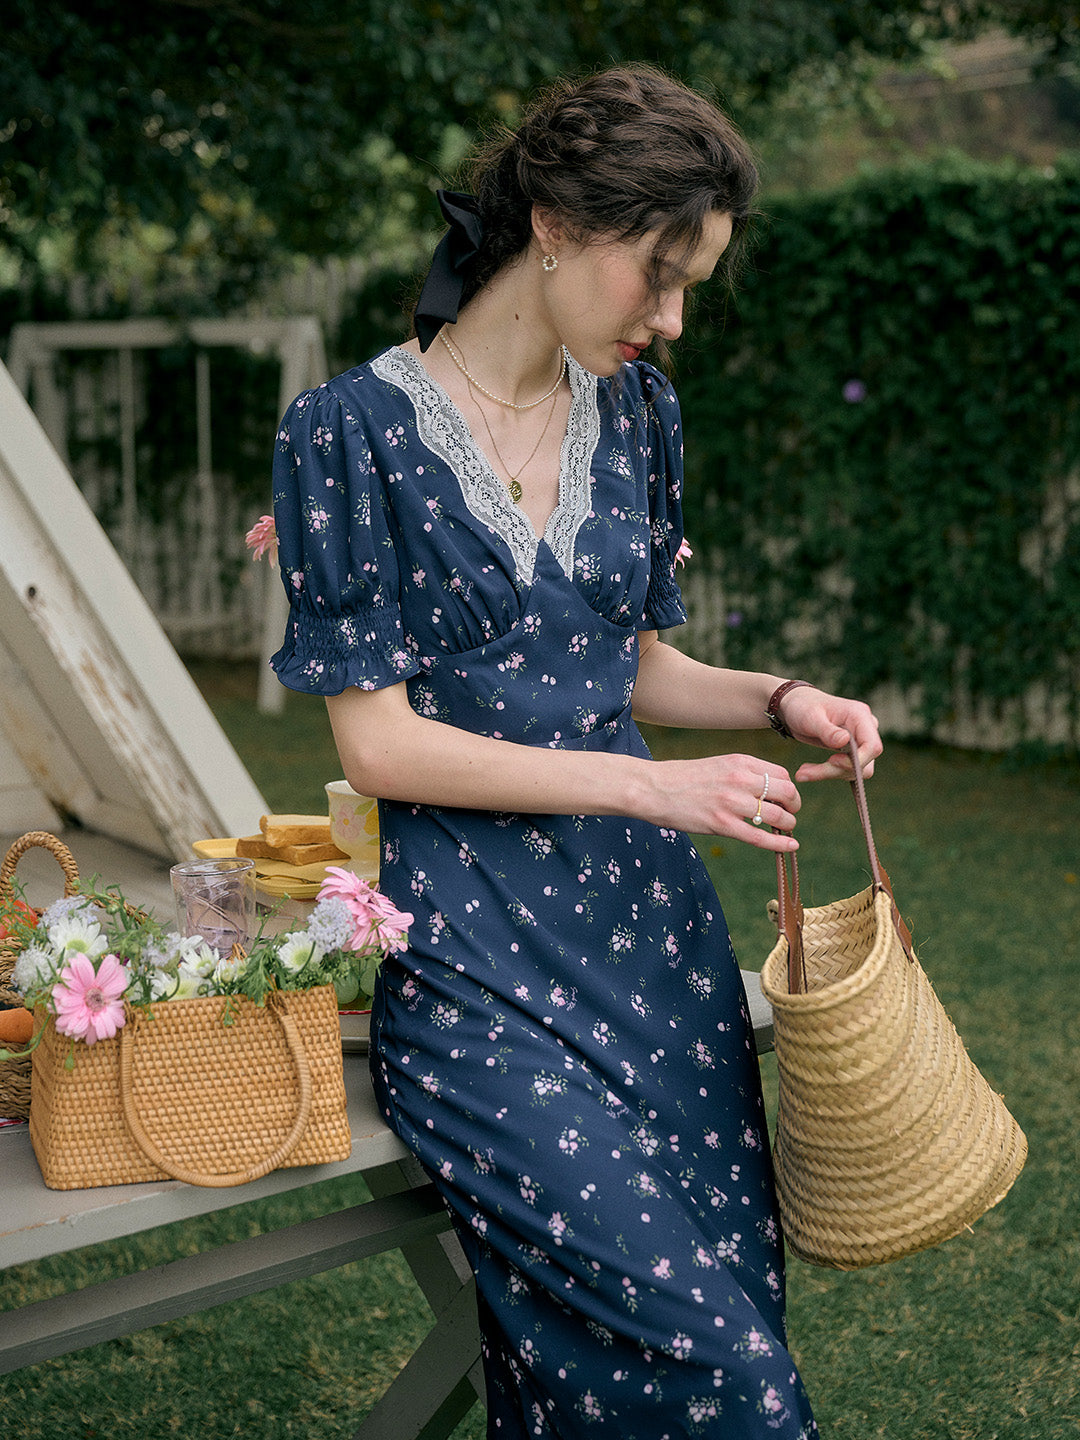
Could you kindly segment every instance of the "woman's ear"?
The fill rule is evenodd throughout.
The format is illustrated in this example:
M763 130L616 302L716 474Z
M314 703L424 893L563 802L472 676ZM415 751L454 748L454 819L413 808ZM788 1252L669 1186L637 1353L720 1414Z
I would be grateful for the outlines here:
M556 254L560 246L567 240L566 227L555 213L534 204L532 208L532 229L534 238L542 254Z

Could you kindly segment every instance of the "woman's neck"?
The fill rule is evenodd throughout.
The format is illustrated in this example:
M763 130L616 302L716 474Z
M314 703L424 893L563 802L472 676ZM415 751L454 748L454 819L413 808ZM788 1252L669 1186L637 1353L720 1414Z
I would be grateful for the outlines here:
M563 361L561 345L545 313L523 262L500 273L462 309L457 322L442 331L467 368L472 380L512 405L528 405L548 393L558 377Z

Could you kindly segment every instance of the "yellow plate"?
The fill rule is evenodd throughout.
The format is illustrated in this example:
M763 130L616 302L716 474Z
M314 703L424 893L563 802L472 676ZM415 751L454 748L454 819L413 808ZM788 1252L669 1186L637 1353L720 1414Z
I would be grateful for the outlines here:
M257 893L277 899L288 897L294 899L309 899L317 896L322 882L314 882L290 879L283 876L256 876L255 888Z
M276 900L285 897L296 899L311 899L316 897L326 876L327 866L331 864L369 880L376 888L378 883L378 868L348 859L297 866L279 860L255 859L254 864L256 892ZM199 840L192 843L192 850L203 859L236 858L237 839L224 837Z
M285 878L298 882L311 882L318 885L325 879L327 864L348 865L347 856L340 860L297 865L274 859L257 858L253 861L256 878ZM202 839L193 843L192 848L198 856L209 859L236 858L237 838Z

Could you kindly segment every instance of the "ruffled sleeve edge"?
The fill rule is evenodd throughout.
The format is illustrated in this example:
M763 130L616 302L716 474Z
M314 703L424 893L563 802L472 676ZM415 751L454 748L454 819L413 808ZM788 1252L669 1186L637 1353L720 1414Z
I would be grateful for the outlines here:
M381 689L408 679L420 672L420 665L407 646L399 613L387 606L375 606L350 614L324 616L294 602L282 646L269 662L281 683L292 690L332 696L354 687L369 690Z
M687 622L687 616L679 584L674 578L656 570L655 564L650 578L646 597L644 619L652 628L661 629L675 628Z

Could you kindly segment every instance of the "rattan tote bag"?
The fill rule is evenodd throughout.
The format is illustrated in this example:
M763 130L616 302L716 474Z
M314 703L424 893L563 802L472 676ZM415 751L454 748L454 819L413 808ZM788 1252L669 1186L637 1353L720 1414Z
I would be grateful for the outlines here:
M175 1178L198 1186L223 1187L245 1184L277 1168L346 1160L351 1152L336 996L331 985L304 990L272 992L264 1005L233 998L230 1022L224 1024L227 996L168 1000L134 1013L116 1037L78 1048L71 1070L67 1068L73 1044L58 1034L52 1016L34 1053L29 1135L47 1187L75 1189Z
M1024 1165L1027 1148L1023 1132L971 1060L916 957L872 837L862 774L854 746L855 778L852 785L869 855L873 883L854 897L803 910L794 855L790 882L784 858L777 856L780 935L761 972L761 989L773 1006L780 1104L773 1152L780 1206L788 1246L795 1255L813 1264L848 1270L894 1260L956 1236L1005 1196Z

